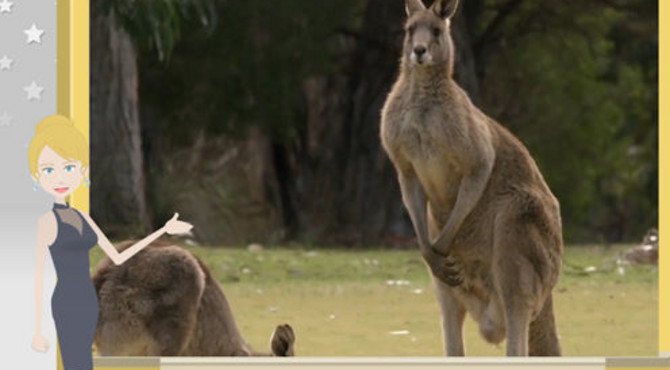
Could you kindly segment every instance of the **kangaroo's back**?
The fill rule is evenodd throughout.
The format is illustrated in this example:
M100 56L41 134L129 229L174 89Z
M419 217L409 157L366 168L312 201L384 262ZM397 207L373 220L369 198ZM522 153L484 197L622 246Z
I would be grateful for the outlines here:
M94 341L99 353L104 356L247 356L264 355L255 352L240 334L228 301L207 265L191 253L177 246L158 240L121 265L115 265L107 258L101 261L93 277L93 282L99 298L100 313ZM287 325L279 325L272 338L271 348L285 351L272 353L277 356L293 355L295 336L291 327ZM118 244L117 250L122 251L134 244L134 240Z

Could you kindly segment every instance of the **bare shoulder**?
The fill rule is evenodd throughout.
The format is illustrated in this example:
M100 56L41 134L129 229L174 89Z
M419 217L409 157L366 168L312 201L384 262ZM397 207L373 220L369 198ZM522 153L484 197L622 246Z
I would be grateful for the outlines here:
M55 216L53 212L48 212L38 218L38 240L43 241L45 245L52 245L56 238L58 230L57 229L57 221Z
M41 229L55 228L57 225L57 221L55 216L53 212L47 212L38 218L38 227Z

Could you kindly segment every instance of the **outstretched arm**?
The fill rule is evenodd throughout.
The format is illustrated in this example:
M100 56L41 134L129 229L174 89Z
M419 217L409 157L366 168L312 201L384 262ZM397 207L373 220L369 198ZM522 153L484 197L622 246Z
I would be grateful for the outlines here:
M130 247L119 253L102 231L89 215L84 212L80 212L92 228L98 237L98 244L109 257L116 265L120 265L157 239L165 233L172 234L170 235L187 233L193 227L189 223L177 220L178 212L161 228L155 231Z
M37 351L42 352L46 352L49 346L48 341L41 335L41 324L43 300L43 294L46 257L48 246L54 242L57 232L57 224L55 218L51 212L38 219L38 227L36 249L35 272L34 292L35 294L35 330L32 343L32 348Z

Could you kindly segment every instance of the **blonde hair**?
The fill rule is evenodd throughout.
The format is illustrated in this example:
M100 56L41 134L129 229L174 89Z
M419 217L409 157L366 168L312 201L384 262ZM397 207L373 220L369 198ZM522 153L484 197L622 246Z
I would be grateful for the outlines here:
M44 147L48 146L60 156L66 159L71 160L80 161L83 167L88 167L89 161L89 146L83 134L77 129L69 118L61 115L53 115L45 118L35 126L35 134L30 143L28 151L28 159L31 175L37 174L38 159Z

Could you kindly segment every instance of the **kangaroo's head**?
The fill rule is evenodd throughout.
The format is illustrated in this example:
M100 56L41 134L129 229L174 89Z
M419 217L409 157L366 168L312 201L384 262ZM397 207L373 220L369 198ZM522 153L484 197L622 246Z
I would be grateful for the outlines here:
M405 0L406 9L408 17L405 26L405 36L402 61L410 68L420 68L425 66L444 65L451 67L454 58L453 45L449 29L450 19L454 14L458 5L458 0L437 0L427 9L421 0Z

